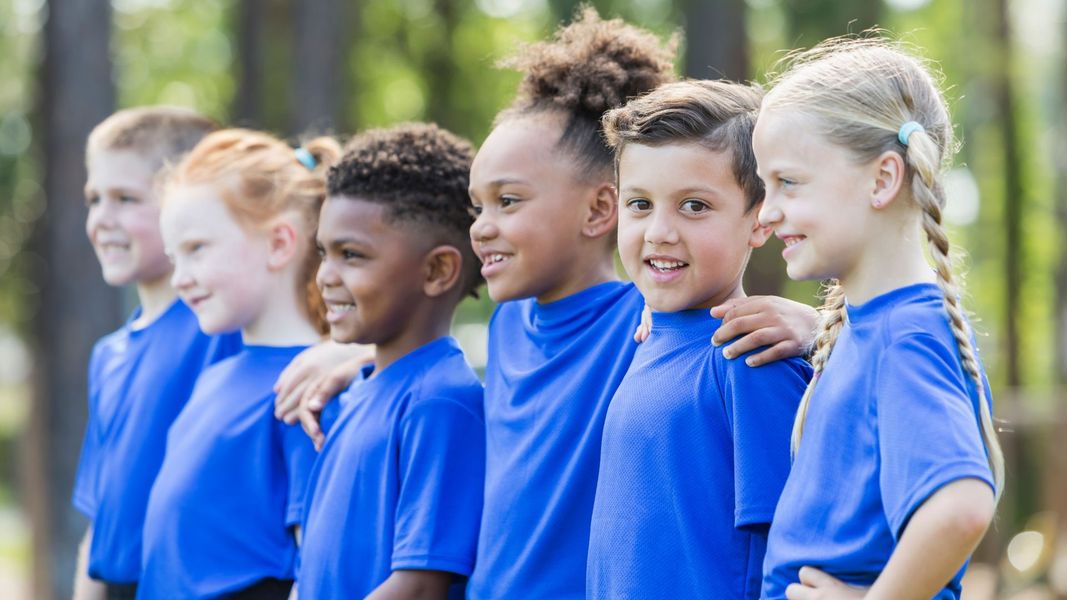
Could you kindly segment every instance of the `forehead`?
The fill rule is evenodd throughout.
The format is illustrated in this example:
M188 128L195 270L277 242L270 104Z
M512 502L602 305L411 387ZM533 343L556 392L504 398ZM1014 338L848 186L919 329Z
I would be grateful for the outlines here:
M417 231L417 224L402 220L389 218L388 208L381 203L354 196L328 196L321 209L317 236L321 244L328 244L350 239L376 243L394 243L404 245L420 245L416 242L420 237Z
M733 156L731 150L715 151L694 142L690 143L672 143L659 145L627 144L623 149L619 162L620 188L635 187L667 191L703 188L711 188L721 192L742 191L735 177Z
M167 189L160 218L163 231L173 236L192 229L202 232L228 233L241 228L219 195L219 191L209 185L179 185Z
M137 188L147 188L151 186L158 170L154 160L132 150L95 149L87 152L87 187L94 189L104 189L116 187Z
M512 178L531 179L545 176L551 171L559 169L562 163L556 146L562 132L560 118L548 113L509 118L497 125L485 140L474 159L471 170L472 187L499 179Z

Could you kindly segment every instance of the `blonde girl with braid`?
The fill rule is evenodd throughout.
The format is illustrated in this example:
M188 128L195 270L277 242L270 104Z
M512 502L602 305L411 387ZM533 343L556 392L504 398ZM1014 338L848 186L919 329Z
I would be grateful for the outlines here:
M762 103L754 133L754 151L767 194L759 218L785 242L784 256L790 278L830 280L813 359L815 374L798 410L792 441L794 464L772 521L764 567L763 598L798 600L837 598L938 599L959 598L964 565L990 525L1003 481L1003 459L993 428L987 384L963 307L941 216L945 201L942 172L956 149L946 103L928 66L893 44L878 39L835 39L793 56Z

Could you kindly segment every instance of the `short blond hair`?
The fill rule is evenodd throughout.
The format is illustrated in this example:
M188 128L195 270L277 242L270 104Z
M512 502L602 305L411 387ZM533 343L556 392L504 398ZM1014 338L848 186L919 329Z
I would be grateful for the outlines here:
M175 163L196 146L206 135L220 127L215 121L190 109L167 106L148 106L121 110L113 114L96 126L89 135L86 147L86 156L94 152L109 150L131 150L148 160L154 172L169 163Z

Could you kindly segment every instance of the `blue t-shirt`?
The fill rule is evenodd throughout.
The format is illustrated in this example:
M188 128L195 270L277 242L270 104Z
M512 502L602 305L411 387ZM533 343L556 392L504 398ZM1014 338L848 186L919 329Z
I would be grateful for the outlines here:
M609 402L630 364L637 346L632 337L640 321L643 299L632 284L609 281L554 302L540 305L533 298L499 304L490 323L486 380L487 461L485 499L477 563L468 588L469 598L485 600L513 597L556 600L583 599L591 517L595 493L604 418Z
M598 484L592 517L587 581L588 599L675 598L720 600L759 597L767 529L790 467L789 441L796 410L811 373L810 365L797 357L756 368L748 367L742 359L728 360L709 341L722 321L710 317L706 309L654 314L652 335L639 347L630 368L610 404L605 422Z
M764 568L764 597L783 599L787 585L797 581L801 566L814 566L850 584L870 587L885 567L911 514L930 496L945 484L967 477L993 484L980 429L976 390L961 366L958 347L949 326L940 289L931 283L902 287L857 306L847 306L847 319L812 396L804 428L804 434L771 526ZM962 569L935 598L959 598Z
M372 365L338 398L341 409L312 472L297 584L299 598L362 598L382 584L394 570L426 570L451 572L460 575L450 591L451 598L463 598L463 581L473 568L482 502L485 456L482 387L453 338L439 338L405 355L370 379Z
M73 491L73 505L92 521L93 531L88 562L88 573L92 578L115 583L133 583L140 579L142 529L149 492L163 461L167 431L188 400L197 377L205 367L240 350L241 338L239 333L210 338L200 332L195 316L183 302L175 301L164 313L144 328L136 329L132 326L141 313L139 308L121 329L99 340L94 346L89 366L89 405L87 425Z
M203 598L241 589L263 578L292 579L297 548L290 527L299 522L308 478L315 456L314 446L298 425L287 425L274 418L274 393L272 387L281 371L304 347L246 346L242 352L203 371L189 402L169 431L165 460L150 495L144 529L144 546L138 598Z

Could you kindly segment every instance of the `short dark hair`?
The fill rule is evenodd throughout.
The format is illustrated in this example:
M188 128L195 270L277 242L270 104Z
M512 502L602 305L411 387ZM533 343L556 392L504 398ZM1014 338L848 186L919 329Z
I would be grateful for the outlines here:
M689 80L667 84L606 114L603 119L606 141L615 151L616 170L619 157L626 144L633 143L654 146L683 142L694 142L714 152L731 152L734 178L746 196L746 212L758 205L764 198L764 185L758 174L752 146L752 134L763 93L758 87L723 81Z
M483 281L480 272L480 264L470 243L469 230L474 221L469 198L469 172L474 153L472 145L466 140L434 124L406 123L389 128L369 130L352 138L345 146L342 159L329 169L328 192L330 197L345 196L380 204L385 207L387 221L413 223L430 229L444 242L455 246L463 255L463 276L460 284L465 295L477 296L476 291Z

